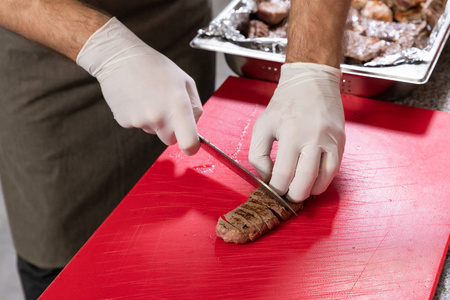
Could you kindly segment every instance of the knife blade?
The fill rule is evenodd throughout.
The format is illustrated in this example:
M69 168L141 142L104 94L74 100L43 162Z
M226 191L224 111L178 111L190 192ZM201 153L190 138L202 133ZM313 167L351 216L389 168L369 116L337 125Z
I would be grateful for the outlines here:
M284 199L267 184L259 178L254 175L246 169L209 141L199 134L198 135L201 143L201 147L211 155L217 159L228 167L245 180L254 186L260 188L273 198L282 206L290 211L297 216L297 214L287 202L285 199Z

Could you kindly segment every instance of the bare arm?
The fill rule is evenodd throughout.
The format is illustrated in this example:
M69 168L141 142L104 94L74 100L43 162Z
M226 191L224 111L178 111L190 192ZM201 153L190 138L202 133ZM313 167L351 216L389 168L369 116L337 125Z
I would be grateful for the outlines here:
M343 34L346 19L351 0L291 0L291 4L288 35L288 45L286 59L286 63L299 62L308 62L328 65L334 67L339 68L341 60L341 53Z
M42 44L74 60L85 43L90 36L111 18L74 0L0 0L0 25L25 37Z
M188 155L196 154L200 146L197 131L196 122L202 113L202 106L194 80L173 62L168 58L145 43L116 18L108 16L86 6L75 0L0 0L0 25L23 36L55 50L77 62L77 64L98 80L105 100L120 125L127 128L135 127L158 136L167 145L178 143L179 148Z

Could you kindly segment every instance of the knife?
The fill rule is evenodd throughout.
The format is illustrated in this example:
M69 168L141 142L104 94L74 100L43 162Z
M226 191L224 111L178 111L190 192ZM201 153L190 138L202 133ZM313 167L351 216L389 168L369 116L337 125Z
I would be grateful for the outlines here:
M261 189L273 198L282 206L290 211L297 216L297 214L287 202L276 192L272 188L259 178L254 175L214 145L209 141L199 134L198 135L200 140L201 146L204 150L224 164L231 169L237 174L252 185Z

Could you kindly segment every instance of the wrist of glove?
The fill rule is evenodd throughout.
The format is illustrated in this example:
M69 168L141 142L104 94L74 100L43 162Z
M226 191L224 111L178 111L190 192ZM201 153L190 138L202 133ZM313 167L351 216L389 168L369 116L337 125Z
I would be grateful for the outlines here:
M120 22L116 18L112 18L89 38L78 55L76 62L99 81L103 95L116 120L122 127L129 128L133 127L140 128L149 133L156 134L167 146L177 143L183 152L190 155L196 153L200 145L198 140L196 123L202 113L202 106L194 80L169 59L146 44Z
M295 202L302 201L311 195L316 195L325 191L338 171L344 150L345 141L344 116L339 87L340 81L340 70L329 66L307 63L291 63L282 65L279 83L269 104L254 125L249 155L249 160L265 181L270 180L269 184L281 195L285 195L288 200ZM270 156L274 140L278 140L278 148L274 163Z

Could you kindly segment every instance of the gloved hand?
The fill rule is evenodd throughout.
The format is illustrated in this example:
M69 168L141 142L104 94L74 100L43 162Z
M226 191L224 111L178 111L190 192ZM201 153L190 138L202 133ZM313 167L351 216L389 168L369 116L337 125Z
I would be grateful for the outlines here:
M81 66L99 81L104 98L112 111L115 119L122 127L129 128L133 127L140 128L149 133L156 134L167 145L178 143L181 150L186 154L191 155L196 153L200 146L197 131L196 123L203 112L201 103L194 80L169 59L147 45L115 18L112 18L89 38L78 55L77 64Z
M253 130L249 156L250 161L260 174L263 180L270 180L269 185L281 195L285 195L288 200L295 202L301 202L311 194L316 195L324 192L338 171L342 157L345 143L344 116L339 87L340 81L340 70L329 66L310 63L291 63L282 65L279 83L270 102L255 124ZM274 140L278 140L278 149L274 164L270 158L270 154Z

